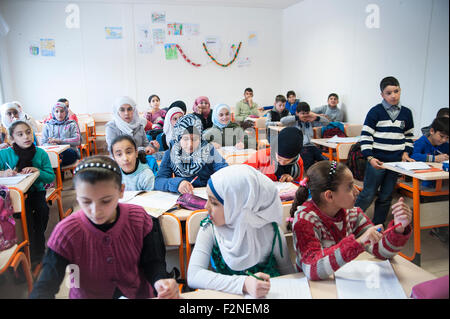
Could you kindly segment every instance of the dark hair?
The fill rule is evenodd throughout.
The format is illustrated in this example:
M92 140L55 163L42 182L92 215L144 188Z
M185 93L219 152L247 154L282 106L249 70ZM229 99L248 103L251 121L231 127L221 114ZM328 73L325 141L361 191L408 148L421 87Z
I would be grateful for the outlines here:
M186 114L187 110L186 104L182 101L180 100L178 100L174 102L169 106L168 110L169 110L174 107L178 107L183 110L184 114Z
M122 182L122 176L120 168L118 164L114 160L107 156L101 155L97 155L95 156L91 156L84 159L78 164L74 172L74 176L73 181L74 185L81 181L91 183L89 184L94 184L99 181L114 181L120 189Z
M160 102L160 99L158 95L153 94L149 96L151 97L148 98L148 102L151 103L151 100L154 98L152 97L157 97Z
M447 107L443 107L445 108L441 108L437 113L436 118L443 117L449 117L449 108Z
M293 217L298 207L304 203L308 198L311 193L312 200L317 204L319 204L321 200L321 194L327 190L336 191L341 183L345 170L348 169L345 164L334 161L320 161L312 165L308 170L306 175L307 183L306 187L300 185L296 192L295 197L290 212L291 217ZM288 228L291 226L288 223Z
M244 131L250 128L254 128L254 124L255 125L253 121L249 120L244 120L240 125L241 127Z
M32 128L29 123L28 123L24 121L19 120L14 122L13 122L9 128L8 131L9 136L13 137L11 136L13 135L15 128L19 125L23 124L25 125L32 130Z
M292 90L291 90L287 92L286 97L288 98L292 95L296 96L296 93Z
M244 94L245 92L249 92L253 93L253 92L252 88L247 88L244 90Z
M282 95L277 95L275 99L275 103L281 102L284 103L286 102L286 98Z
M437 131L444 133L445 135L449 135L449 122L448 118L443 117L439 117L439 118L434 119L431 125L431 127L435 132L439 132Z
M400 87L399 81L394 77L390 76L389 77L385 77L380 83L380 89L382 93L386 87L389 86L396 86Z
M338 95L335 93L330 93L327 99L330 99L330 97L334 97L333 96L337 98L338 99L339 99Z
M61 98L56 102L60 102L64 103L69 102L66 98Z
M134 146L135 151L136 150L138 149L135 140L131 136L127 135L120 135L113 139L113 140L111 143L110 149L110 153L114 158L113 147L113 146L119 142L126 140L127 141ZM138 157L139 161L143 163L143 164L147 163L145 151L138 151Z
M310 107L308 103L304 102L299 102L296 108L296 112L310 112Z

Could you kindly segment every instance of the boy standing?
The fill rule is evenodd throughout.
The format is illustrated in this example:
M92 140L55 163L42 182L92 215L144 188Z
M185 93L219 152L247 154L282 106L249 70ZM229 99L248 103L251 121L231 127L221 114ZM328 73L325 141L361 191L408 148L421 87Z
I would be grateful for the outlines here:
M235 109L235 121L239 122L243 122L247 117L251 115L255 117L259 117L261 114L259 113L263 111L263 108L258 106L258 104L253 101L253 90L250 88L246 88L244 92L244 97L241 101L237 102Z
M401 92L400 85L397 79L393 77L385 77L380 84L381 95L383 99L383 102L371 108L366 117L361 135L361 151L367 162L364 179L364 187L357 199L355 205L359 207L364 211L370 206L379 188L380 190L375 205L375 210L373 220L374 225L384 223L391 204L392 197L392 193L397 182L398 174L390 170L382 169L383 162L414 161L409 155L413 153L413 142L414 124L411 110L400 104L400 96Z

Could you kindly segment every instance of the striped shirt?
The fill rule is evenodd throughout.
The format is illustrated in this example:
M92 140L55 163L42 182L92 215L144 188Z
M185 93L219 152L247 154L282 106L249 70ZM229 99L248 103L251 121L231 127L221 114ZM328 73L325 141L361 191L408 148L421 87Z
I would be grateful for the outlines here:
M360 144L362 153L364 157L373 156L383 162L389 162L400 161L404 152L411 154L413 150L413 144L414 124L411 110L402 105L394 121L384 106L380 103L372 108L367 114L361 134Z
M403 234L396 233L394 230L388 231L378 243L363 246L355 240L368 229L374 225L358 206L347 210L342 209L333 217L329 217L321 211L311 199L297 209L294 217L293 228L293 238L296 255L296 266L299 271L303 271L309 280L315 280L326 279L341 267L354 259L365 250L380 259L388 259L394 256L401 250L408 240L411 234L411 225L407 226ZM393 220L389 226L393 225Z

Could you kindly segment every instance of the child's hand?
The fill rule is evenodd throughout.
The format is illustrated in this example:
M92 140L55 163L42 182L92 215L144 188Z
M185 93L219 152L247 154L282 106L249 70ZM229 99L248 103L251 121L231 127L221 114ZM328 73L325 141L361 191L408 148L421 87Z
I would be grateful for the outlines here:
M294 181L294 179L291 175L287 174L284 174L280 177L279 182L290 182Z
M364 232L361 236L356 239L357 242L364 245L368 242L371 244L374 244L381 240L383 236L382 232L383 230L383 226L384 225L380 224L371 227ZM380 229L382 231L377 231Z
M23 174L27 174L35 172L39 171L38 170L38 169L34 167L25 167L25 169L24 167L20 173Z
M374 158L371 158L369 162L373 168L374 167L376 169L382 169L382 166L384 163L373 157Z
M243 290L244 293L247 293L254 297L259 298L266 296L270 289L270 276L267 274L261 272L254 274L257 276L265 280L263 281L259 280L251 276L248 276L245 280Z
M406 152L405 151L402 155L402 162L414 162L416 161L408 156L410 155Z
M14 170L8 169L4 171L0 171L0 177L9 177L17 175L17 172Z
M155 150L152 146L148 145L150 146L148 146L145 148L145 152L147 155L151 155L157 152Z
M436 162L440 163L444 161L449 160L449 155L447 154L441 154L436 156L435 157L435 162Z
M191 183L185 180L183 180L179 185L178 190L181 194L190 193L192 194L193 192L194 187L193 186Z
M394 225L401 223L402 225L396 228L395 227L395 232L399 233L403 233L405 228L406 227L411 223L412 217L412 212L409 206L407 206L404 202L404 200L402 196L398 201L398 202L393 205L392 206L392 213L394 217Z
M159 150L160 146L159 142L155 140L151 140L153 141L150 141L150 145L153 149L154 147L155 152L157 152Z
M180 297L178 287L178 285L174 279L161 279L157 281L156 281L154 285L155 288L158 294L158 299L179 299Z
M7 143L3 143L1 144L0 145L0 149L4 149L9 147L9 144Z

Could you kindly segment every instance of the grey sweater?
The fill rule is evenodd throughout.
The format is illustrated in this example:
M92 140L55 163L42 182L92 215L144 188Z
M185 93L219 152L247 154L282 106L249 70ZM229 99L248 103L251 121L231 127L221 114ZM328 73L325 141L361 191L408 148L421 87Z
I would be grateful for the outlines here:
M105 130L106 140L108 147L108 151L110 150L111 144L116 137L120 135L127 135L121 131L116 125L113 120L108 122L105 126ZM144 129L144 127L141 123L133 132L133 138L138 148L138 151L143 150L149 145L149 142L146 135Z

